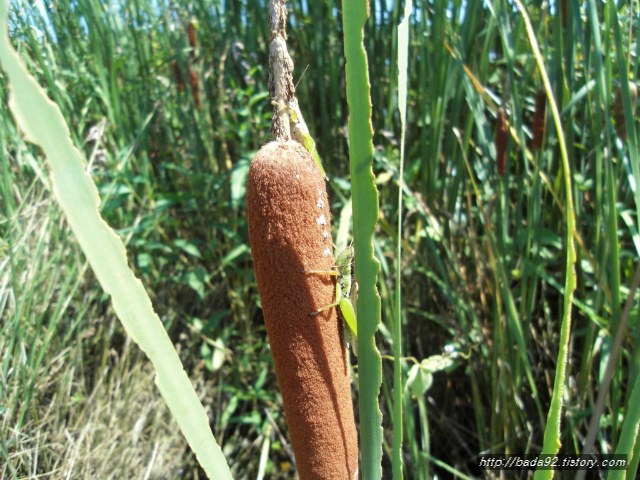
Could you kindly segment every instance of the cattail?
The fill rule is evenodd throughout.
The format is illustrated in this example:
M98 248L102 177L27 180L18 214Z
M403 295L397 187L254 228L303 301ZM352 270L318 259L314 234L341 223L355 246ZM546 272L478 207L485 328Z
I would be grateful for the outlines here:
M329 271L334 264L330 231L330 211L324 178L312 155L295 141L272 141L263 147L252 160L247 181L247 202L249 234L257 283L283 404L300 479L358 479L358 450L348 370L338 314L335 308L328 309L315 316L310 313L333 302L335 293L335 276L310 274L310 270Z
M628 137L627 132L623 105L622 90L621 85L618 85L614 98L612 109L612 116L614 121L614 125L616 133L621 140L625 141ZM632 117L635 113L635 110L637 98L637 87L635 83L629 81L629 88L631 104L631 109Z
M567 27L568 19L567 14L568 16L568 10L567 6L568 2L567 0L559 0L560 11L562 27L565 28Z
M497 155L496 159L497 171L500 176L504 176L506 172L506 150L508 135L508 126L504 107L499 107L498 113L496 135L496 149Z
M174 76L178 89L180 92L184 91L184 84L182 75L180 67L178 61L174 59L171 63Z
M535 107L532 130L533 136L531 147L534 152L541 149L545 129L546 115L546 100L547 102L545 87L540 87L537 92L535 102Z
M196 72L192 71L190 71L190 81L192 93L194 100L195 106L198 111L200 111L200 105L198 85L198 78Z
M195 48L196 46L196 34L194 25L190 22L188 25L188 33L189 43L190 47Z

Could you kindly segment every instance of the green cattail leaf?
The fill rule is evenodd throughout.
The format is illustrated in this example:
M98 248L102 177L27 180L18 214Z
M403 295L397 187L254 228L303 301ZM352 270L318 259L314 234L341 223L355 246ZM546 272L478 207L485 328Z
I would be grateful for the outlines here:
M398 217L397 228L398 232L396 248L396 272L394 332L394 397L393 420L393 448L392 459L393 479L402 480L402 452L403 434L402 407L403 403L402 372L401 360L402 356L402 297L401 280L402 249L401 236L403 217L403 177L405 154L405 140L407 109L408 59L410 25L409 21L413 5L412 0L407 0L405 4L404 17L398 28L398 108L400 113L401 123L400 157L398 199Z
M71 141L68 128L57 105L48 98L41 87L27 71L10 43L7 28L8 2L0 0L0 63L7 77L10 90L9 105L18 125L29 141L40 146L49 162L53 192L103 289L112 297L113 307L128 333L148 355L157 372L156 383L202 466L211 478L232 479L225 459L209 428L209 420L185 372L174 348L141 283L130 270L122 241L100 216L98 209L100 202L98 191L86 169L86 164L81 154Z
M352 184L355 266L355 274L359 289L357 305L358 319L359 381L360 401L362 479L381 479L382 439L381 414L378 404L378 397L382 378L381 371L381 358L374 339L380 321L381 307L376 285L380 264L373 256L373 236L379 214L378 195L372 170L373 154L370 87L368 71L368 62L363 43L364 35L363 27L369 16L369 3L365 0L348 0L343 2L345 55L346 61L347 99L349 107L349 151L351 163L350 167Z

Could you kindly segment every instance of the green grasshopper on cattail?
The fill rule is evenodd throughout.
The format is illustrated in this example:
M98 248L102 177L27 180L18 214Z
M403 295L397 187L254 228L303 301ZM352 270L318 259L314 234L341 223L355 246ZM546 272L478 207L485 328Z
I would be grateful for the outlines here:
M354 305L352 301L358 289L353 287L355 284L352 277L353 273L352 267L354 254L354 249L350 246L343 251L337 256L336 261L335 270L327 271L305 271L305 273L313 273L333 275L337 276L335 295L335 301L332 303L310 313L310 315L316 315L325 310L338 306L344 325L345 337L346 343L351 345L354 353L357 357L357 319Z

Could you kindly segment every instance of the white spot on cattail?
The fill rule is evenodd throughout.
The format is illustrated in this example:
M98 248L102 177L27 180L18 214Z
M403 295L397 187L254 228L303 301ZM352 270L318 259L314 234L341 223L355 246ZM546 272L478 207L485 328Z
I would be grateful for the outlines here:
M324 215L320 215L322 216L318 217L317 222L319 225L324 226L327 224L326 219Z
M324 208L325 204L323 199L321 198L320 198L317 203L317 208L320 209Z
M323 253L324 256L327 257L331 255L331 250L332 249L328 248L324 250Z
M323 229L322 236L323 240L327 240L329 238L329 234L328 231L324 230Z

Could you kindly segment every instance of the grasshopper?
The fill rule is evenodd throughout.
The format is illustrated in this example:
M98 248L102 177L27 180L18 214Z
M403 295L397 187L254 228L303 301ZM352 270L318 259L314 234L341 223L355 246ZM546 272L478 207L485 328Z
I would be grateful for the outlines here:
M292 126L293 139L304 146L307 151L309 151L320 168L322 175L326 178L326 174L319 156L314 139L311 136L306 130L307 128L305 124L299 120L299 115L295 108L285 105L275 101L271 101L272 105L286 109L289 113L290 122Z
M357 357L357 321L355 309L352 300L357 292L357 286L353 280L353 266L354 249L350 246L343 251L337 256L336 261L335 270L327 271L305 271L305 273L313 273L333 275L337 276L335 299L334 303L325 306L316 311L310 313L310 315L316 315L323 311L334 307L339 306L340 310L340 315L343 321L345 336L347 345L351 344L354 353Z

